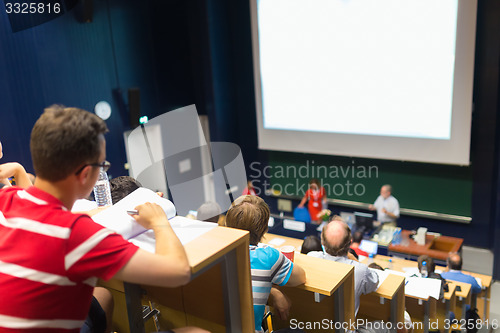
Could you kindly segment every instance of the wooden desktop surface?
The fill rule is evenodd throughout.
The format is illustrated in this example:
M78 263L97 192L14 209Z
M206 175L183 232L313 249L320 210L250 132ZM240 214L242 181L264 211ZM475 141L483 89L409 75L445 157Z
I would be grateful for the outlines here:
M225 315L223 295L225 286L222 282L222 267L219 261L231 251L235 251L238 277L237 285L241 312L240 313L241 324L244 331L253 332L254 327L253 304L249 258L249 233L246 231L218 226L190 242L184 246L191 267L192 281L185 286L174 288L169 288L146 286L141 286L147 295L143 302L153 301L161 312L160 321L162 329L190 325L200 326L214 332L225 332ZM127 311L124 299L124 291L123 282L116 280L111 280L106 282L101 281L100 284L111 289L115 299L115 312L113 318L115 329L121 332L129 332L128 322L124 322ZM151 331L151 320L147 323L146 332Z
M316 322L320 322L325 319L337 321L336 314L342 308L340 321L345 322L354 322L354 267L350 265L325 260L308 256L296 251L294 254L294 264L298 265L303 268L306 274L306 282L302 285L295 287L279 287L292 301L292 305L289 319L295 319L299 321ZM266 234L261 241L262 242L278 249L283 246L290 245L294 246L297 250L301 247L303 240L272 234ZM289 322L282 321L275 317L273 320L275 328L281 328L289 326ZM336 303L334 295L342 286L342 290L339 301ZM317 332L313 330L310 332Z
M425 245L419 245L414 240L409 237L411 232L408 230L402 230L401 237L402 235L402 241L399 245L390 244L388 248L389 252L396 252L418 256L425 255L441 260L446 261L447 257L450 252L457 252L460 250L463 243L463 239L454 237L444 236L435 237L432 235L427 235Z

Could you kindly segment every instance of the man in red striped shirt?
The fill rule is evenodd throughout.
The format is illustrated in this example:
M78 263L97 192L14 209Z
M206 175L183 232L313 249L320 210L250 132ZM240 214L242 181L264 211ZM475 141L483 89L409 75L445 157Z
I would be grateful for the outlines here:
M24 189L13 187L0 190L0 291L2 298L0 305L0 332L79 332L89 309L95 284L98 278L106 280L113 278L129 282L169 287L184 285L190 280L190 268L184 249L171 227L163 211L159 206L149 203L136 207L138 214L133 217L144 227L154 230L156 238L156 254L149 253L124 240L121 236L95 223L86 214L74 214L69 211L77 199L88 197L98 177L100 169L106 166L104 134L107 130L105 123L95 115L80 109L54 106L45 110L33 128L30 145L34 168L37 176L34 186Z

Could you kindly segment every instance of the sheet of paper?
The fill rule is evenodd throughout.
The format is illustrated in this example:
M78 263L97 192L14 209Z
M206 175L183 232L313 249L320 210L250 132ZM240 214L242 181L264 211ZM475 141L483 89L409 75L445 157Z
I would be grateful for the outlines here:
M88 211L94 209L98 207L96 202L85 199L80 199L76 200L71 210L73 212L83 212Z
M420 276L420 273L418 267L403 267L404 272L406 273L408 277L413 276L411 275L416 275Z
M122 235L124 238L129 239L138 235L146 230L131 217L127 212L127 210L132 210L137 206L149 202L155 203L161 206L164 210L168 218L174 217L176 213L176 209L172 202L159 196L154 192L145 188L139 188L109 208L93 216L93 220L107 228L111 229Z
M278 238L273 238L272 240L267 243L270 245L277 246L281 246L284 242L285 244L285 239L281 238L280 238L276 237Z
M389 272L384 270L384 271L378 269L374 269L370 268L369 269L374 272L378 275L379 281L377 286L377 290L378 289L389 275L390 274Z
M427 278L412 277L406 278L405 287L405 294L411 296L422 298L427 299L425 298L432 297L436 299L439 299L440 290L441 286L441 280L437 279Z
M297 231L302 232L304 232L306 228L304 222L290 220L288 219L284 219L283 222L283 228L285 229Z
M169 220L175 233L183 245L184 245L199 237L213 228L217 227L217 223L206 222L189 219L181 216L177 216ZM156 241L152 230L149 230L131 239L130 242L154 254Z

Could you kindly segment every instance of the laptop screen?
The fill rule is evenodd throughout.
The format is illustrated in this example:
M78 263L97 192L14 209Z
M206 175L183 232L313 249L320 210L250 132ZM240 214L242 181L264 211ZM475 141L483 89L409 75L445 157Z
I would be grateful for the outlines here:
M362 240L359 246L360 249L368 253L369 254L377 254L378 248L378 243L373 241L366 240Z

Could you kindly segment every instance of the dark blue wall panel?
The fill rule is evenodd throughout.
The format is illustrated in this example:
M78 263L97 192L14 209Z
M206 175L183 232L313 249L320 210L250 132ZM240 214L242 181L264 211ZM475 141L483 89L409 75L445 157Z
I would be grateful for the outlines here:
M110 173L115 176L126 174L123 166L126 161L123 140L123 131L129 129L127 109L120 113L112 91L121 88L123 97L127 103L127 88L140 87L142 114L151 118L172 109L194 103L191 70L191 60L188 56L189 36L186 5L181 2L149 1L94 1L93 23L80 23L74 10L44 24L13 34L5 11L0 12L0 98L1 104L0 139L4 146L5 155L3 161L19 161L32 173L32 168L29 150L29 138L32 126L45 107L55 103L92 110L95 104L102 99L110 102L114 114L106 121L110 131L106 137L108 145L107 154L112 166Z

